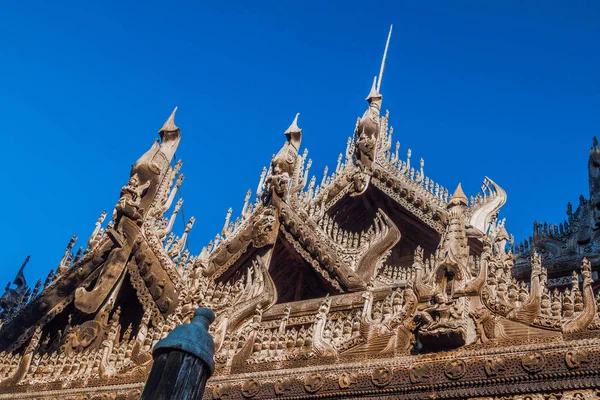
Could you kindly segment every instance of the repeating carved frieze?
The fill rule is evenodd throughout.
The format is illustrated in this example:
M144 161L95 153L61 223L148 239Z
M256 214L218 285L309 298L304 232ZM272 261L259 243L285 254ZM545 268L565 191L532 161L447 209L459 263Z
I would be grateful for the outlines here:
M467 372L467 364L462 360L453 360L448 362L447 362L444 368L444 372L447 377L453 380L457 380L463 377Z
M309 375L304 379L304 386L305 390L309 393L314 393L320 390L322 387L324 383L324 379L322 375L317 373L313 373Z
M254 379L249 379L244 382L241 389L243 396L247 398L251 398L257 395L261 387L260 382Z
M546 362L546 357L540 352L529 352L522 356L521 361L522 366L524 370L530 373L537 373L543 370L545 366Z
M373 370L372 374L371 379L374 385L378 387L384 387L388 385L392 380L393 376L393 372L390 368L380 367Z

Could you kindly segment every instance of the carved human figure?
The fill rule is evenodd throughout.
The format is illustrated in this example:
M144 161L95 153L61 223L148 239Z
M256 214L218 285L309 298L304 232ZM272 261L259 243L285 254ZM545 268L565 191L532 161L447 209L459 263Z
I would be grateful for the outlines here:
M430 305L420 306L418 315L421 320L421 325L420 329L423 331L432 331L441 328L449 328L458 326L458 323L461 318L458 306L457 301L447 299L445 294L441 292L435 292Z
M121 189L121 196L115 208L117 211L125 215L133 220L139 220L142 216L143 211L140 206L143 191L150 186L151 180L141 185L137 174L135 174L130 177L128 184ZM119 218L119 214L117 214L117 219Z
M265 189L262 197L263 203L268 204L271 200L272 195L275 194L284 200L288 197L289 184L295 169L302 136L302 131L297 125L298 113L295 119L285 133L287 140L284 145L273 159L271 163L270 174L266 177L265 184Z

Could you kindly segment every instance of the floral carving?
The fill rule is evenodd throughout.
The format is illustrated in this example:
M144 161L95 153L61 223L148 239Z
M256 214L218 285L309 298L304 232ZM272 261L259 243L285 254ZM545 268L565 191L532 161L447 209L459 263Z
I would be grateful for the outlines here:
M244 382L241 389L243 397L249 398L253 397L259 392L260 388L260 384L257 380L253 379L249 379Z
M529 352L522 356L521 363L524 370L530 373L535 373L539 372L544 368L546 361L545 357L542 353L536 352Z
M323 379L321 375L317 373L313 373L306 377L304 381L304 386L305 390L309 393L314 393L318 391L323 385Z
M457 380L461 378L466 374L467 368L466 363L462 360L456 359L458 360L453 360L446 363L444 371L445 375L450 379Z
M375 386L379 387L383 387L388 385L391 381L393 377L393 372L390 368L382 367L377 367L372 373L372 382Z

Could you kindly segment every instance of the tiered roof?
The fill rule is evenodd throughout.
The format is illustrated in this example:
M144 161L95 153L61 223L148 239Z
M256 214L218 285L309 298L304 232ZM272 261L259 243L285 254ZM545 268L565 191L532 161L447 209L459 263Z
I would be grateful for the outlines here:
M419 398L427 395L460 398L519 392L595 388L600 372L592 361L600 357L600 316L593 286L596 257L585 259L580 252L595 253L596 183L600 157L596 142L590 157L591 195L570 218L569 225L580 227L565 234L580 247L566 259L570 282L552 291L543 255L514 246L498 214L507 197L503 189L489 178L485 178L482 193L468 200L459 183L453 195L425 174L423 159L415 169L410 157L400 160L398 144L394 148L388 112L382 113L381 72L367 96L368 105L334 170L319 182L311 177L307 150L301 153L302 132L297 115L285 133L286 141L264 170L254 199L248 191L240 217L233 219L229 210L223 229L197 256L185 249L186 238L195 221L192 217L179 237L171 230L182 203L174 200L182 181L181 162L172 162L182 134L175 124L175 110L159 132L160 139L135 163L108 222L103 212L84 250L72 255L76 237L70 242L56 273L51 272L40 294L28 293L24 280L15 279L17 297L7 290L0 336L0 395L26 399L33 392L42 397L73 398L73 392L88 397L138 398L152 362L151 347L177 325L189 321L197 306L211 307L218 315L212 329L216 347L216 374L209 382L206 398L288 398L365 396ZM528 273L517 280L512 270L516 260Z

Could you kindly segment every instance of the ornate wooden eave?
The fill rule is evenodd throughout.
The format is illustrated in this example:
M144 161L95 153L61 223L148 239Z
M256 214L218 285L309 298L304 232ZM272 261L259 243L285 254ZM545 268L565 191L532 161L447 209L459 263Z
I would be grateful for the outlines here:
M254 211L233 234L229 235L224 241L220 242L217 248L213 250L206 262L206 267L203 273L206 276L217 278L224 274L243 254L247 252L250 245L252 245L256 248L260 248L273 243L276 236L278 226L273 208L261 206L260 204Z
M0 332L0 349L16 349L29 339L38 326L48 323L72 301L75 288L89 283L99 275L99 269L112 247L109 239L105 238L94 251L87 254L70 269L67 274L60 276L47 287L13 319L2 325Z

